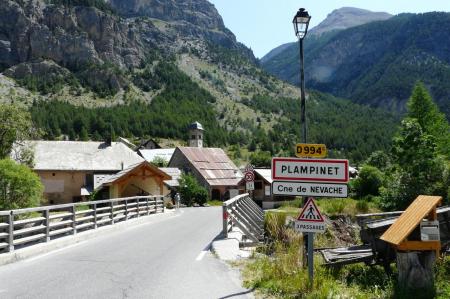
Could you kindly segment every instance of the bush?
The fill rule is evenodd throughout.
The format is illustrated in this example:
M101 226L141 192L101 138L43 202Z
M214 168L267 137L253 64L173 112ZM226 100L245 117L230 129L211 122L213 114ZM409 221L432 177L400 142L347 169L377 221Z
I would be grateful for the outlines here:
M182 203L188 206L192 206L195 203L200 205L204 205L208 199L208 193L206 189L198 184L196 180L192 175L188 174L182 174L181 178L179 179L181 202Z
M352 181L352 186L355 193L358 198L361 198L368 195L375 195L375 196L379 195L379 189L383 183L383 173L377 168L373 166L365 165L360 171L358 177Z
M23 165L18 164L10 159L0 160L0 210L5 210L34 207L39 205L42 197L43 187L39 178L31 169Z
M165 207L168 209L173 209L174 207L173 203L170 201L166 203Z

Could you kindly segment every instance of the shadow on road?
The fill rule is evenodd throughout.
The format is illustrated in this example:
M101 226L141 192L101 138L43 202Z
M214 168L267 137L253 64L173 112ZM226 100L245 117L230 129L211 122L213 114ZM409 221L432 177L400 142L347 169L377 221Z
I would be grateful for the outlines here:
M247 294L252 293L255 289L256 288L251 288L253 289L250 289L246 291L232 294L222 297L218 298L219 299L223 299L230 298L238 296Z

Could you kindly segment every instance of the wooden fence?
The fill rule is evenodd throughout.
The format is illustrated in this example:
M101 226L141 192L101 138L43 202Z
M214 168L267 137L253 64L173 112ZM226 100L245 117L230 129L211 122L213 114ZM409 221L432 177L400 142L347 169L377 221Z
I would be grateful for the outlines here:
M0 211L0 253L11 252L16 249L42 242L47 242L60 237L68 235L74 235L78 232L95 229L101 226L107 225L111 225L117 222L126 221L132 218L136 218L160 212L164 212L164 202L162 196L138 196L133 197L56 205L6 211Z

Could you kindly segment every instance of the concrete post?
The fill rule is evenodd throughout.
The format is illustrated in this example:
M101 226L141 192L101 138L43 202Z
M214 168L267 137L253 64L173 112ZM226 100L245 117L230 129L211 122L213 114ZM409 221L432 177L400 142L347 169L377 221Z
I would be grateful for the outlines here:
M163 207L162 210L163 214L165 211L164 197L159 198L161 199Z
M150 212L149 199L150 198L146 197L146 203L147 215L150 215Z
M157 199L158 198L154 197L154 207L155 211L154 211L156 215L157 211Z
M125 221L128 220L128 200L125 200Z

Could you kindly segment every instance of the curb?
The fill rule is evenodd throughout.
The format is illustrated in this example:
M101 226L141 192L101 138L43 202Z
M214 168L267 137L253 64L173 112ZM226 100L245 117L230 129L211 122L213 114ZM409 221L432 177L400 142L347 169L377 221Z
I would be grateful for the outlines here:
M12 251L14 252L0 254L0 266L16 262L34 257L40 255L52 252L53 251L88 240L92 239L100 235L111 234L115 232L122 231L128 228L136 227L140 225L145 224L156 218L165 218L174 216L178 213L166 210L166 212L132 219L124 222L116 223L113 225L107 225L99 228L78 233L77 234L63 237L47 242L40 243L23 248Z

